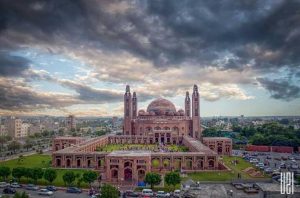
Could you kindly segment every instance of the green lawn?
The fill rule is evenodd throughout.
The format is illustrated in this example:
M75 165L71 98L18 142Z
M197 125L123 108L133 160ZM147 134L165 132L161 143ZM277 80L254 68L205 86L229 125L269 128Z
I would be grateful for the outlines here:
M244 179L260 179L258 178L254 178L247 174L242 171L243 170L249 167L254 167L252 164L246 161L240 157L234 157L224 156L223 159L224 163L231 169L231 171L221 172L223 171L211 172L206 172L192 173L188 174L188 176L183 180L192 179L196 181L229 181L235 179L237 179L238 173L240 173L243 180ZM231 162L235 160L235 158L239 162L235 165ZM268 176L263 177L268 179Z
M25 156L21 162L17 159L15 159L3 162L0 162L0 166L5 166L10 167L11 170L16 167L36 168L50 168L51 166L51 155L46 155L34 154L36 155ZM56 186L64 186L64 183L62 177L65 172L69 170L67 169L56 169L57 171L57 177L54 181L53 184ZM38 184L45 185L47 184L47 180L42 179L38 181ZM74 169L75 174L79 173L80 174L81 174L86 170L80 169ZM22 177L21 182L26 183L30 182L32 181L27 181L27 179ZM81 186L85 187L88 185L83 183L82 182ZM76 184L77 181L73 182Z
M159 146L155 144L146 144L148 145L142 144L109 144L102 147L98 147L96 150L96 151L113 152L111 151L122 150L146 150L155 151L159 151ZM166 147L169 151L176 152L188 152L188 148L184 146L180 145L167 145Z

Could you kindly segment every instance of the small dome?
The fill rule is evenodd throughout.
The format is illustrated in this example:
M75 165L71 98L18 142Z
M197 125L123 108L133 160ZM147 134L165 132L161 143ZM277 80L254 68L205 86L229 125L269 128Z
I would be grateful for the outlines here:
M161 98L155 100L150 103L147 109L147 112L152 112L152 111L157 115L165 115L167 113L169 114L171 112L176 112L176 109L174 104L168 100Z
M138 113L138 115L145 115L145 111L143 110L139 110Z
M184 116L184 110L181 109L177 112L181 115L179 116Z

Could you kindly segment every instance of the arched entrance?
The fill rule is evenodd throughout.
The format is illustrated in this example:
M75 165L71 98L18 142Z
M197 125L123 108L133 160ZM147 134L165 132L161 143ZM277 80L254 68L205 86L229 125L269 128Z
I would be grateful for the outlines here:
M186 163L186 169L191 170L192 168L192 160L187 160Z
M214 160L209 160L209 163L208 161L209 168L214 168Z
M199 160L197 163L197 167L200 169L203 169L203 160Z
M116 169L112 169L111 172L111 177L112 179L116 179L117 181L118 177L118 170Z
M223 149L222 150L222 146L218 146L218 150L217 148L218 152L218 154L221 154Z
M61 165L61 159L56 159L56 166L60 167Z
M69 167L71 166L71 160L69 159L67 159L66 163L68 168Z
M132 181L132 169L128 168L127 167L124 171L124 180L127 181Z
M77 161L77 167L80 167L81 165L81 160L79 158Z
M138 180L139 182L144 181L145 177L145 170L141 169L139 170L138 171Z

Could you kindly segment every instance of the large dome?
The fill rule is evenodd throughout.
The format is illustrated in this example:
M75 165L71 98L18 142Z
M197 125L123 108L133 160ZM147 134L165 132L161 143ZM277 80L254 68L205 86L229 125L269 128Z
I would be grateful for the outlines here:
M147 112L153 112L157 115L160 115L165 114L171 112L176 112L176 109L174 104L168 100L161 98L159 98L153 101L148 105Z

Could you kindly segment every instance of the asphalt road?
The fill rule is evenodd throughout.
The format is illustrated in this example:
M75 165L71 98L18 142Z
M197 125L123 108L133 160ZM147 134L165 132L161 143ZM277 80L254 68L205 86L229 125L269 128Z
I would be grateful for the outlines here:
M55 198L87 198L89 197L87 192L85 192L78 194L71 193L67 193L64 191L57 191L51 196L49 197ZM19 192L23 192L23 191L27 192L30 196L30 198L35 198L48 197L50 196L37 195L39 191L31 191L21 188L16 190ZM2 190L4 189L0 189L2 194ZM10 197L13 197L13 195L10 195Z

